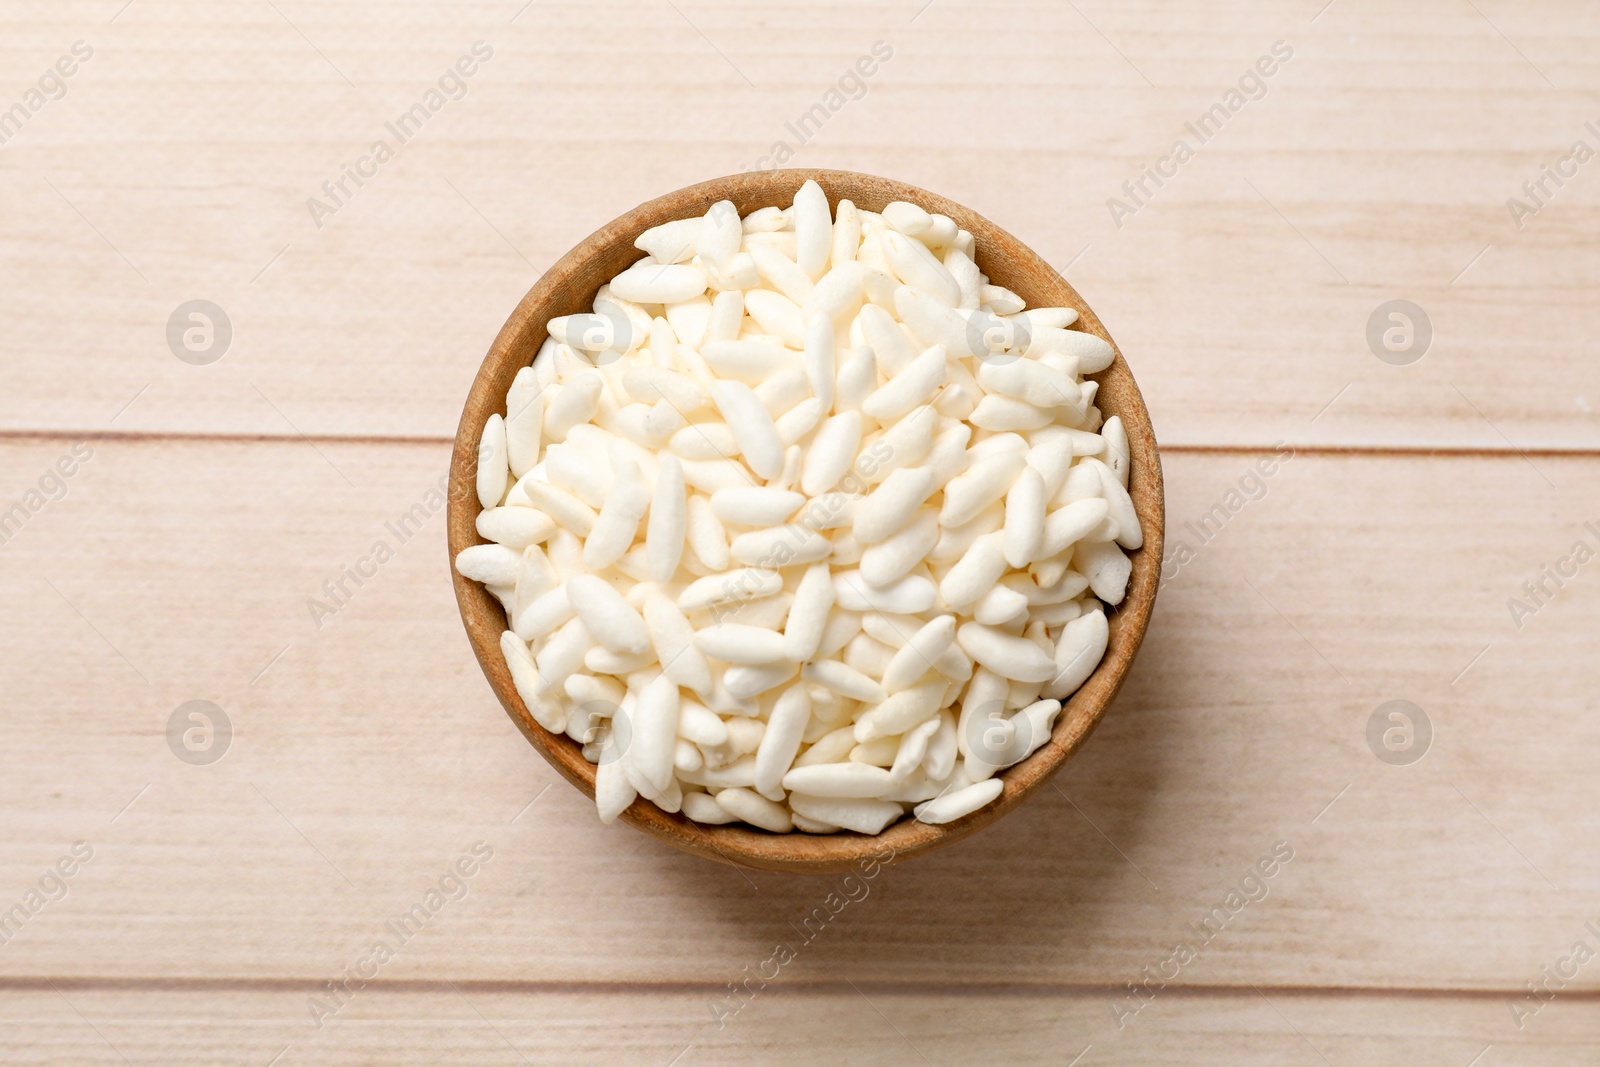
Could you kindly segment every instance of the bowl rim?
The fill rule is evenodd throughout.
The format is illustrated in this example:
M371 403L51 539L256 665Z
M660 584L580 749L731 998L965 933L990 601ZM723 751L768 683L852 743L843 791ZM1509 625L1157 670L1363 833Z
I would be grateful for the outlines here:
M759 206L788 206L804 181L817 180L833 208L844 197L871 211L892 200L905 200L952 218L976 237L976 260L994 284L1005 284L1026 298L1028 307L1071 306L1081 313L1074 326L1096 334L1113 346L1113 364L1091 378L1101 383L1097 403L1115 397L1110 413L1122 416L1130 446L1130 493L1144 525L1144 546L1130 554L1133 567L1124 601L1108 613L1111 635L1107 650L1093 673L1063 705L1048 741L1023 761L999 773L1005 788L996 801L955 822L931 826L906 816L877 835L773 833L737 824L707 825L664 811L640 796L620 815L620 820L697 856L756 869L815 872L839 871L921 855L959 840L1006 815L1080 749L1121 687L1146 632L1159 586L1164 536L1163 480L1157 446L1144 401L1125 359L1095 313L1066 279L1028 246L977 212L935 193L895 180L852 171L794 168L733 174L677 189L639 205L591 233L548 268L517 304L482 360L463 407L450 463L447 519L448 567L468 640L495 696L532 746L568 781L593 800L595 771L573 739L542 729L517 694L499 647L507 625L502 605L480 584L458 574L455 556L466 547L487 542L477 534L476 447L489 415L504 411L505 382L539 351L549 318L588 308L603 278L589 286L597 261L621 248L644 257L632 244L642 231L667 220L700 215L718 200L732 200L742 216Z

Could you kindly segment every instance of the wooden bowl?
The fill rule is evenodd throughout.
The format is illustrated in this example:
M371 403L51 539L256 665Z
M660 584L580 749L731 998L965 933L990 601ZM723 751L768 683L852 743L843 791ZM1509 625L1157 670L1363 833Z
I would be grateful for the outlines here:
M643 256L632 244L642 231L666 221L702 215L714 202L731 199L742 215L768 205L788 206L804 181L817 180L832 204L845 197L861 208L878 212L891 201L907 201L949 216L976 237L976 262L993 283L1013 290L1031 306L1072 306L1082 313L1076 326L1111 341L1097 316L1059 273L1015 237L972 210L920 188L876 176L843 171L792 169L738 174L686 187L641 205L599 229L556 262L525 295L495 339L473 383L458 428L450 473L448 540L451 561L463 548L483 542L474 528L479 506L474 490L478 440L489 415L502 411L515 372L531 362L544 339L549 318L588 311L599 286ZM775 834L738 825L702 825L637 798L620 819L696 855L759 869L805 872L843 871L864 862L903 859L945 846L995 821L1039 787L1080 747L1119 689L1145 633L1157 590L1163 549L1164 517L1162 474L1149 416L1130 370L1118 352L1111 367L1092 377L1100 383L1097 403L1105 413L1123 417L1131 449L1130 493L1143 524L1144 546L1132 555L1132 573L1125 601L1109 614L1109 647L1099 667L1064 706L1048 742L1022 762L1000 773L1005 788L998 800L953 824L927 825L908 817L873 836L844 832L831 835ZM583 758L578 743L540 728L516 692L498 644L507 623L501 606L482 586L454 572L450 571L469 641L497 697L528 740L568 781L593 798L596 767Z

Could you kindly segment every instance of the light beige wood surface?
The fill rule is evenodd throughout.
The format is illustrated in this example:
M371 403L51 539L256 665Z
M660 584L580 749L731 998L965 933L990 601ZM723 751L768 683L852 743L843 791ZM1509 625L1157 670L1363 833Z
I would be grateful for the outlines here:
M1395 999L1363 995L1331 997L1274 991L1162 993L1121 1031L1105 1024L1107 993L1100 991L984 991L973 994L804 984L767 990L719 1030L707 1007L710 989L505 991L456 982L425 989L361 992L338 1021L313 1032L305 1019L306 987L271 990L82 990L68 985L18 993L16 1015L0 1021L0 1036L18 1065L157 1063L184 1062L202 1048L215 1051L213 1062L278 1063L468 1065L587 1063L813 1064L820 1062L903 1064L1017 1062L1137 1063L1166 1067L1307 1067L1331 1063L1502 1064L1512 1067L1588 1067L1600 1049L1592 1024L1594 1001L1556 1002L1528 1024L1529 1035L1508 1038L1490 1006L1475 998L1450 996Z
M1600 963L1588 963L1534 1016L1525 992L1599 927L1594 639L1600 608L1592 562L1518 627L1506 603L1581 540L1600 550L1600 366L1594 359L1598 162L1587 163L1519 231L1504 202L1600 123L1599 18L1577 3L1273 4L906 4L244 3L75 0L0 5L0 113L79 39L96 53L0 150L0 513L81 441L94 455L0 547L1 916L79 839L95 856L0 945L0 1059L22 1063L711 1062L1045 1062L1112 1063L1590 1063L1600 1056ZM795 928L839 887L835 878L743 873L681 855L621 826L607 831L513 730L473 662L450 596L441 513L403 546L387 527L441 479L465 388L504 317L543 268L599 224L661 191L753 164L878 39L895 54L791 162L878 172L936 189L994 218L1060 266L1108 324L1140 382L1164 447L1170 547L1282 440L1296 452L1168 581L1132 678L1092 740L1046 793L966 843L880 874L809 942ZM320 230L305 204L479 39L495 56ZM307 1005L479 840L494 856L350 1005L317 1029ZM1281 38L1295 58L1120 229L1105 205ZM1295 856L1123 1030L1112 1010L1280 839ZM233 347L211 367L175 360L163 336L171 310L190 298L217 301L233 320ZM1419 363L1392 367L1368 350L1367 316L1394 297L1424 306L1436 336ZM1389 699L1413 700L1432 720L1432 747L1414 766L1387 766L1367 746L1368 717ZM225 759L191 767L168 749L168 716L194 698L217 702L236 729ZM306 604L381 538L395 555L319 629ZM784 943L798 951L768 990L719 1029L709 1006Z
M1312 22L1320 2L1162 4L1131 10L1103 4L932 2L850 5L531 3L482 3L198 4L137 0L108 27L118 0L8 5L1 18L8 104L76 38L95 45L96 57L0 151L0 184L11 207L0 221L0 267L12 311L1 345L9 367L0 426L99 429L146 384L117 427L180 432L451 435L464 386L509 309L549 263L604 221L669 189L757 164L780 139L795 146L793 163L879 172L945 193L1024 238L1081 287L1132 355L1166 443L1249 444L1281 438L1358 445L1591 448L1600 386L1589 346L1600 320L1592 300L1597 193L1588 167L1518 231L1504 202L1565 152L1600 112L1600 22L1580 4L1390 3L1338 0ZM477 39L495 49L460 101L448 104L319 230L305 203L360 156ZM212 368L189 368L166 355L161 332L173 306L192 297L219 302L238 324L234 353ZM1364 338L1368 314L1392 297L1418 301L1435 323L1433 353L1406 369L1373 360ZM1204 146L1184 131L1280 39L1296 50L1267 86ZM880 39L895 55L806 145L786 129ZM1105 203L1185 136L1196 156L1119 229Z

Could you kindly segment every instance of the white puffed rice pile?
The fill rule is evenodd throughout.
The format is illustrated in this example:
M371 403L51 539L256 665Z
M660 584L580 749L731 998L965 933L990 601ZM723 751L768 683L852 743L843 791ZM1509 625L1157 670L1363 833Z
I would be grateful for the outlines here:
M456 568L500 599L510 622L500 645L518 694L543 728L572 737L595 764L598 813L608 823L639 796L700 823L742 822L774 832L878 832L910 811L925 823L949 823L994 801L1003 787L996 774L1044 745L1061 706L1099 664L1109 640L1104 606L1121 602L1143 531L1128 492L1129 446L1122 422L1097 410L1095 374L1113 362L1109 344L1078 329L1074 308L1031 308L979 272L972 235L948 217L899 201L874 214L841 199L834 213L818 184L807 181L790 208L765 207L741 218L732 202L646 231L635 243L647 255L598 290L591 313L549 321L549 338L482 431L477 476L482 544L458 553Z

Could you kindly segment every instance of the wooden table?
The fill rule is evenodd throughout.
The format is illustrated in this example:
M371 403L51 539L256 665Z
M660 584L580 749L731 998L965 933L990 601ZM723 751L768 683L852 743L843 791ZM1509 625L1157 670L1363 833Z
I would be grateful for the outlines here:
M1600 621L1600 362L1599 164L1571 147L1600 148L1600 16L1572 0L1188 4L902 2L837 5L690 2L9 0L0 14L0 110L1 512L19 502L0 548L0 675L6 751L0 801L0 1059L7 1063L730 1063L1591 1064L1600 1060L1600 961L1600 916L1595 633ZM1173 566L1133 678L1094 739L1045 794L970 842L857 882L745 872L681 855L622 826L606 829L516 734L471 659L449 590L441 514L429 512L468 382L505 315L548 263L600 223L663 191L775 158L888 174L940 191L989 215L1060 265L1112 329L1145 390L1164 447ZM189 300L222 308L230 340L178 314ZM371 947L417 904L422 916L381 964ZM796 957L740 999L782 944ZM1251 878L1274 847L1293 858Z

